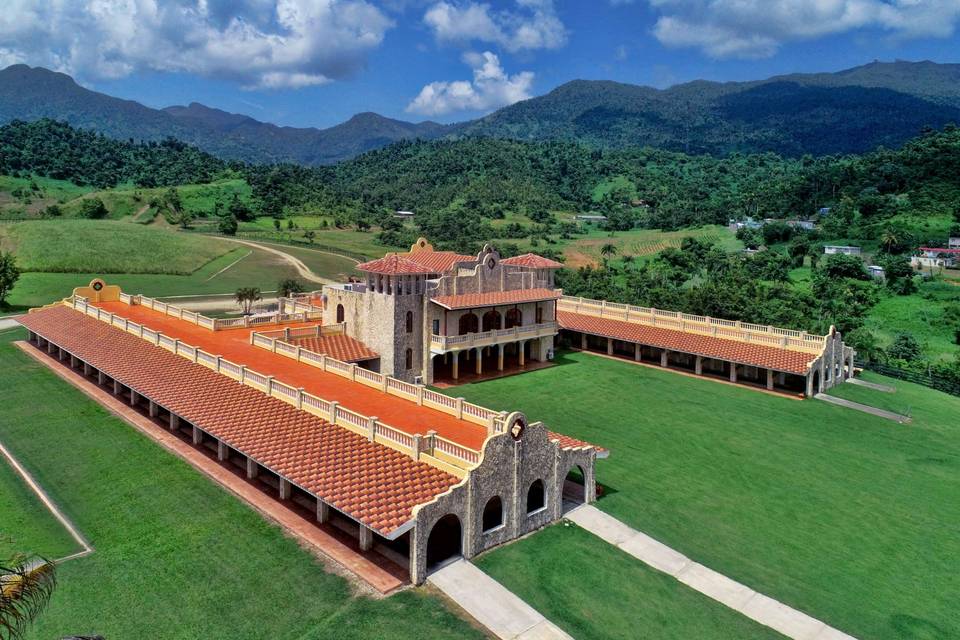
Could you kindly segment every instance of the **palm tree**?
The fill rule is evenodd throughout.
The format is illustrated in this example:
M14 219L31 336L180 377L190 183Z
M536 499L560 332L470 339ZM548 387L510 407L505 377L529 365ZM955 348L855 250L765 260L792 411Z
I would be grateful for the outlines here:
M893 248L896 248L900 243L900 238L895 228L891 226L887 226L883 231L880 240L885 252L889 254Z
M255 287L241 287L236 290L235 297L236 301L241 307L244 315L250 315L253 303L262 299L260 289Z
M606 243L601 247L600 251L603 261L605 267L609 258L616 255L618 250L614 244L610 243Z
M18 640L23 637L29 624L33 622L47 604L56 586L56 573L54 564L42 558L13 557L10 567L0 566L0 636L6 640Z

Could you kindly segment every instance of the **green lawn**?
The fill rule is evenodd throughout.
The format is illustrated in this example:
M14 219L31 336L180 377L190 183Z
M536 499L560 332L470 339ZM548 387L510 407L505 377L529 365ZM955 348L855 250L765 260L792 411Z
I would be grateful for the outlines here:
M603 640L647 638L661 640L716 639L771 639L784 637L768 628L756 623L645 564L572 523L564 522L547 528L529 537L481 556L476 564L578 640Z
M960 399L895 380L897 401L908 401L914 420L905 426L823 402L783 398L582 353L560 354L558 367L456 388L451 393L496 409L521 410L555 430L611 448L611 458L598 462L598 479L608 490L597 506L710 567L860 638L950 638L960 636L960 575L948 558L960 557L960 423ZM568 562L568 553L556 553L555 563Z
M19 331L2 334L0 349L0 388L4 389L4 410L0 414L0 437L97 547L93 555L66 563L59 568L59 585L50 605L27 636L39 640L73 634L101 634L108 638L271 639L356 638L370 639L473 638L484 637L424 590L408 590L379 601L353 595L346 580L329 572L291 538L177 458L159 447L8 343Z
M907 296L885 296L872 308L865 324L866 328L877 335L881 346L886 347L891 344L896 334L904 332L912 334L921 343L925 355L933 360L951 360L960 353L960 347L954 342L954 332L960 325L960 287L945 281L934 281L921 284L918 293Z
M254 222L241 224L239 236L257 241L287 243L293 241L301 243L309 242L304 236L304 229L314 229L315 235L312 243L316 248L344 252L358 258L363 257L369 259L378 258L391 251L408 251L409 247L391 247L380 244L376 239L377 232L372 230L365 232L343 229L330 228L326 230L313 226L313 222L320 219L298 216L294 218L302 228L292 231L287 231L285 225L280 232L273 230L273 219L261 217Z
M80 548L61 524L46 508L4 457L0 457L0 565L15 554L38 555L51 559L63 557L80 550Z

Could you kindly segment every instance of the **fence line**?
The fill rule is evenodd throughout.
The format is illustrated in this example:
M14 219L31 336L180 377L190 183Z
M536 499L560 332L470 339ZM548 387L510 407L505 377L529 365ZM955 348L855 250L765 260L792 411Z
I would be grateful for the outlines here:
M960 384L945 377L929 373L922 373L882 363L855 360L855 366L887 376L911 382L956 396L960 396Z

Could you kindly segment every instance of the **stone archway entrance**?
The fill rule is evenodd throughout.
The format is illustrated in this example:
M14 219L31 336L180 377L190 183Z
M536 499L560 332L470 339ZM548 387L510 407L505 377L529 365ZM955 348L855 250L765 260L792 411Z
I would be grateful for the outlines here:
M447 514L435 523L428 538L427 547L427 570L433 569L451 559L462 556L463 529L459 518L452 514Z
M585 481L586 475L584 469L578 465L574 465L568 472L563 482L562 493L562 505L564 513L586 502L586 485Z

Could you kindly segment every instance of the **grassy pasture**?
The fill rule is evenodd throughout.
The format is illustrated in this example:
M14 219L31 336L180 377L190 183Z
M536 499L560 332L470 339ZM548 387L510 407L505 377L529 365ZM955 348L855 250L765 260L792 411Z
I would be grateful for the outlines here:
M914 421L907 426L814 400L800 401L581 353L565 353L558 357L558 366L511 377L459 387L451 393L498 410L521 410L555 430L611 448L611 457L598 463L598 479L607 489L597 506L711 568L860 638L915 639L960 637L960 576L946 559L960 556L960 423L960 398L895 380L893 396L845 385L835 392L871 404L899 409L909 406ZM552 560L557 566L571 561L569 553L557 551Z
M654 255L667 248L679 246L684 238L691 237L715 243L727 251L737 250L741 245L727 228L715 225L709 225L701 228L676 231L637 229L613 233L592 227L586 234L564 244L563 251L567 265L573 267L599 264L602 258L600 251L605 244L613 244L617 249L617 258L629 255L640 258Z
M24 332L0 335L0 386L5 392L4 412L0 413L0 437L94 543L96 553L60 566L58 587L49 606L26 636L32 640L96 633L109 638L208 639L269 638L299 640L324 638L401 640L427 638L480 638L484 637L424 590L408 590L379 601L354 595L346 580L325 570L318 561L254 511L118 419L8 343L13 335L22 339Z
M62 204L91 191L91 187L82 187L67 181L43 177L21 178L4 175L0 175L0 219L18 219L34 217L51 204Z

